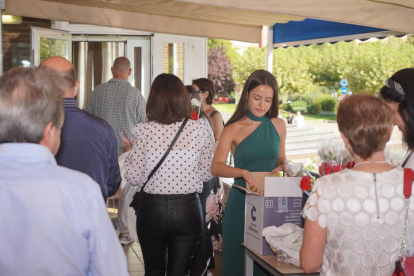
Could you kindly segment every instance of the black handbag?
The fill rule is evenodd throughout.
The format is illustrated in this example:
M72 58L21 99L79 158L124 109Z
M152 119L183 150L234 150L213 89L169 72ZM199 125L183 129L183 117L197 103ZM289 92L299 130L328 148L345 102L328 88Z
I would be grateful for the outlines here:
M188 120L187 117L183 122L176 135L169 146L165 153L151 172L148 177L146 181L143 185L141 189L135 194L131 203L130 202L130 207L131 207L135 210L136 214L137 214L139 207L140 198L145 187L148 182L158 169L166 158L174 145L176 142Z

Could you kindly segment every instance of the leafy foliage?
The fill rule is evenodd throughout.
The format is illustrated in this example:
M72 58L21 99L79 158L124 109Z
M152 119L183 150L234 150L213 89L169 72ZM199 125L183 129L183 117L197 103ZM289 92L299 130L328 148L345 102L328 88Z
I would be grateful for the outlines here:
M330 95L335 92L339 93L339 81L345 78L348 82L348 89L355 94L365 93L376 94L383 85L383 81L402 68L414 67L414 36L400 38L390 37L383 40L360 42L362 41L342 42L330 44L283 48L274 49L273 66L273 72L278 82L281 99L293 101L302 100L307 101L307 112L315 115L321 112L332 112L336 110L337 100ZM216 57L209 59L209 64L217 67L209 66L209 73L223 92L226 88L229 93L235 84L225 84L229 79L225 74L231 74L233 81L243 87L245 81L252 72L266 67L266 48L248 47L241 56L228 40L208 39L208 47ZM218 53L214 49L221 49L221 53L229 59L229 63ZM232 65L232 73L230 73L228 64ZM291 110L291 105L285 104L286 108Z
M66 52L67 42L64 40L57 39L43 38L44 37L40 38L40 62L42 62L46 59L50 57L55 56L67 57L67 50Z
M306 101L295 101L289 104L291 112L298 112L296 111L306 112L307 110L307 105Z
M334 112L336 110L337 102L335 98L328 96L326 96L321 98L321 110L323 111Z
M223 47L219 47L217 48L211 48L209 52L208 59L208 78L212 81L216 88L218 94L224 94L232 92L234 89L235 84L232 78L232 67L229 59L226 55Z
M240 87L242 88L249 75L256 70L262 69L266 67L266 53L264 48L260 48L250 47L245 50L243 55L239 59L237 66L234 67L234 78L236 83L240 83Z
M375 42L364 42L358 41L330 44L283 48L274 49L274 55L273 72L278 82L281 95L292 100L303 98L324 91L330 94L339 90L339 81L343 78L349 81L348 89L356 94L365 93L376 94L383 84L384 80L400 69L414 66L414 37L404 38L389 37ZM265 68L266 56L266 49L254 48L248 48L244 54L238 57L237 65L234 66L234 80L242 84L254 70Z

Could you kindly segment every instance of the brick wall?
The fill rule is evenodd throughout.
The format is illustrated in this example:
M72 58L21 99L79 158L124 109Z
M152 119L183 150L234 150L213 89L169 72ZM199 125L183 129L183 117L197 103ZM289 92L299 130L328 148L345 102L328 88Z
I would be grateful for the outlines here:
M14 67L21 66L24 60L31 62L31 44L30 46L31 28L32 26L37 27L47 28L51 28L51 21L42 19L23 17L23 20L21 24L3 24L3 52L4 56L3 67L4 72Z

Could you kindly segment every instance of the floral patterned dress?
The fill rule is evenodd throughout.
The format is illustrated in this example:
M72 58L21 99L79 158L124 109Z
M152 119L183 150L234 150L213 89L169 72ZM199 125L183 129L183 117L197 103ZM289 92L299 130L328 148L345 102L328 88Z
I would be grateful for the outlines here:
M211 190L209 195L206 201L206 218L205 216L206 221L209 225L209 229L212 241L213 246L213 250L221 252L223 248L222 241L222 222L224 210L225 206L223 200L223 187L218 177L214 177L211 181Z

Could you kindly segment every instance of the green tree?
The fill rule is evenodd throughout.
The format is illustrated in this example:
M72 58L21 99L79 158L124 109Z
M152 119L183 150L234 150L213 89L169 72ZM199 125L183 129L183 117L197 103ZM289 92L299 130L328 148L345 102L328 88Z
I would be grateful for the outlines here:
M40 38L40 62L42 62L46 59L53 56L59 56L67 58L67 52L66 50L68 41L57 39L44 38Z
M241 90L246 80L250 74L256 70L264 69L266 65L266 52L264 48L251 47L246 49L239 59L237 65L233 67L233 75L235 82L240 84Z
M223 47L217 48L211 48L209 52L208 59L208 77L213 83L219 95L222 94L228 94L234 90L234 83L232 77L232 67L229 59L226 55Z
M304 94L315 91L314 78L310 73L309 75L310 65L309 58L311 54L311 48L302 47L296 48L291 47L289 48L280 48L273 51L274 55L273 69L273 73L278 82L281 95L296 95L303 99Z
M233 67L238 63L239 57L240 56L236 49L232 44L230 40L218 39L208 39L208 51L209 51L213 48L223 48L226 55L229 59Z

